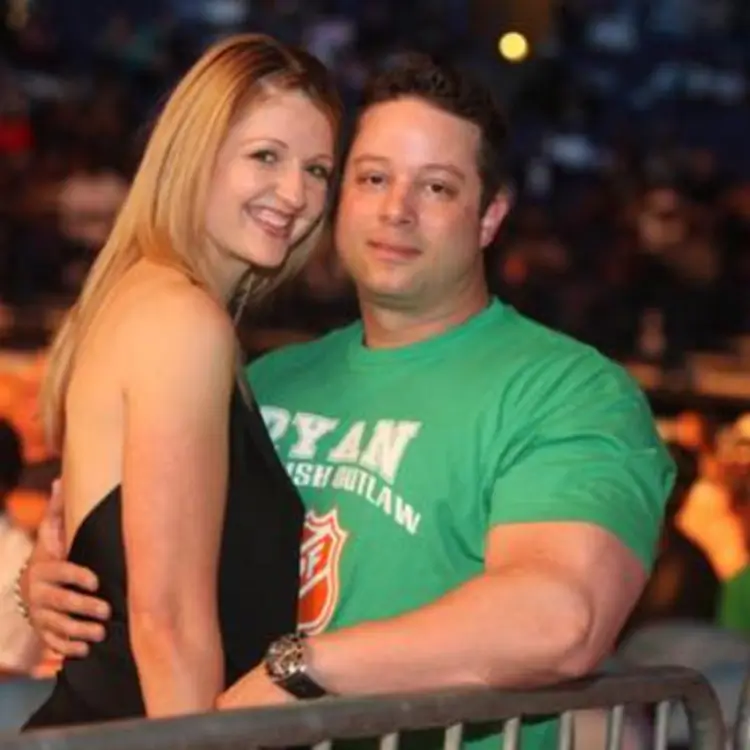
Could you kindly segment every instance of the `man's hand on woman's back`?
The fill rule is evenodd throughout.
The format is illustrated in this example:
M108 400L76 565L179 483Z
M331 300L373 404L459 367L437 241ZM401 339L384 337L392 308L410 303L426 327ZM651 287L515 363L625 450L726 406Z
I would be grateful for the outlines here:
M92 571L65 560L65 544L62 492L59 480L54 483L48 509L38 531L36 543L28 564L21 577L21 595L29 613L30 621L47 647L63 657L85 656L88 651L87 643L102 640L104 636L103 622L110 616L109 605L92 595L98 589L98 579Z

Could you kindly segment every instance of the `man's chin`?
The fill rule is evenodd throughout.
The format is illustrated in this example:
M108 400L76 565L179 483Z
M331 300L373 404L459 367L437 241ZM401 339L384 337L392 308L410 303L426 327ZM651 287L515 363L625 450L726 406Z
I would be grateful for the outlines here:
M369 285L358 285L360 300L364 303L395 310L402 309L404 310L413 308L416 295L412 286L403 284L367 284Z

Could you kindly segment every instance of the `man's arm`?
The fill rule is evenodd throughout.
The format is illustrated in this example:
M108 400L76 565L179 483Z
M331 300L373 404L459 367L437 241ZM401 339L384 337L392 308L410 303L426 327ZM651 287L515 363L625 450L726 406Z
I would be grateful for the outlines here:
M363 624L312 637L306 643L310 676L335 694L370 694L417 691L458 686L533 687L579 676L593 669L607 654L621 626L638 597L647 578L643 566L625 546L605 530L583 523L537 523L498 526L489 533L486 572L427 606L395 618ZM218 704L223 709L285 699L259 668L228 691Z
M393 619L369 623L309 639L310 674L332 692L345 694L414 691L462 685L502 687L533 687L583 675L596 667L608 653L618 632L643 588L647 576L639 560L608 532L583 523L542 523L495 528L488 536L487 572L428 606Z

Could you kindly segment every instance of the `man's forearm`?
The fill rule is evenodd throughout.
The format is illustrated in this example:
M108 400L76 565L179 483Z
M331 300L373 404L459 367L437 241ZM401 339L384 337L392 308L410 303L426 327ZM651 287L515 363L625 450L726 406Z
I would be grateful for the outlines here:
M337 694L368 694L416 691L464 685L531 687L578 676L591 668L592 652L590 641L592 614L584 596L553 571L516 569L478 577L430 605L396 618L366 623L313 637L309 641L309 667L311 675L330 691Z

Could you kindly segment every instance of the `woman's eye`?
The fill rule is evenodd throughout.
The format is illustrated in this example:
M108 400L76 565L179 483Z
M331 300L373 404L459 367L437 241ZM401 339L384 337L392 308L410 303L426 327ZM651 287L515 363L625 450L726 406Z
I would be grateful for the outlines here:
M308 172L317 179L325 181L329 181L331 177L331 171L326 167L322 165L312 165L308 168Z
M250 157L255 160L261 162L265 164L272 164L277 162L278 160L277 154L273 151L268 149L264 149L252 153Z

